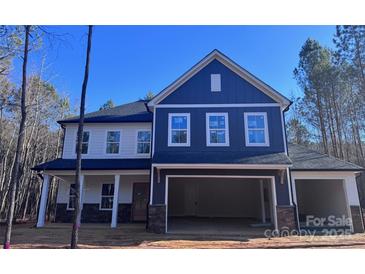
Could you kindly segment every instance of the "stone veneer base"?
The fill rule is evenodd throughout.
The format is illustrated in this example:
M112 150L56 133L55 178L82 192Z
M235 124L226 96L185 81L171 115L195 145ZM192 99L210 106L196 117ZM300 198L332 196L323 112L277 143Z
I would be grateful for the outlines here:
M112 210L99 210L99 204L87 204L83 204L81 223L111 223ZM62 223L71 223L73 220L73 210L67 210L67 204L63 203L58 203L56 209L56 215L55 222ZM127 223L131 221L131 210L132 204L119 204L118 209L118 223Z
M295 230L297 230L296 215L295 210L295 206L285 205L277 205L277 216L278 228L280 231L285 229L290 231Z
M363 233L364 231L363 221L362 214L360 206L356 206L352 205L350 206L352 221L354 231L352 232L357 233Z
M149 205L148 208L148 223L147 230L150 232L161 234L166 232L166 205L162 204L158 204L160 205Z

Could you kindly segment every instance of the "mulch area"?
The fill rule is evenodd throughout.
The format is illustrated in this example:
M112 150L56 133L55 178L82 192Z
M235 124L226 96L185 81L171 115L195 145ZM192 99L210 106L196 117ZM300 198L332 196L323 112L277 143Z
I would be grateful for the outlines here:
M163 234L155 234L146 232L143 224L120 224L117 229L112 229L106 224L82 224L79 237L79 248L100 248L104 249L115 248L168 248L172 249L189 248L195 248L206 249L210 248L221 249L232 248L236 249L249 248L271 248L275 249L280 248L365 248L365 234L358 234L342 236L294 236L273 238L269 239L259 235L248 237L212 235L185 235ZM68 248L71 235L71 224L58 224L52 223L48 224L43 228L35 228L33 224L15 224L12 236L12 248ZM4 235L5 230L5 226L0 226L0 235Z

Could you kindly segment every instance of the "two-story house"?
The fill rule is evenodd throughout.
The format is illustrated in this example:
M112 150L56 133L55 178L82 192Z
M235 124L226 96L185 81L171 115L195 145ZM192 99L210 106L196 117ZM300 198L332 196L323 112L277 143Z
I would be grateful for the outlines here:
M279 230L285 228L294 229L307 227L306 217L346 217L352 222L346 225L353 232L364 232L363 219L355 177L364 169L353 164L313 151L301 146L287 144L284 115L292 102L244 69L219 51L214 50L188 71L149 101L139 101L109 109L86 114L82 148L82 173L81 180L82 222L111 222L111 228L122 222L145 221L149 231L160 233L171 232L187 232L192 233L201 231L230 232L235 231L240 233L252 227L271 227ZM68 222L72 220L75 197L73 193L76 156L75 152L78 117L59 121L65 131L64 144L62 158L39 165L33 169L43 176L42 194L37 227L44 225L50 175L60 179L57 199L56 222Z

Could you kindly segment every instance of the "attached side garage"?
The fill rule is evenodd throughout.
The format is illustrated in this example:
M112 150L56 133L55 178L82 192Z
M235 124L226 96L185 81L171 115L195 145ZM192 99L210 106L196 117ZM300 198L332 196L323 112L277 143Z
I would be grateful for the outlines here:
M296 195L299 219L301 227L311 225L306 223L310 222L310 217L323 218L327 219L330 215L336 218L349 218L349 209L347 205L346 196L343 180L333 179L334 180L326 179L297 179L295 182ZM323 224L328 226L328 223Z
M353 232L364 232L364 224L357 186L357 178L363 170L363 168L351 163L340 160L317 152L298 145L289 145L289 155L293 162L293 166L291 169L291 177L294 203L297 207L297 214L300 229L333 228L342 228L349 229Z

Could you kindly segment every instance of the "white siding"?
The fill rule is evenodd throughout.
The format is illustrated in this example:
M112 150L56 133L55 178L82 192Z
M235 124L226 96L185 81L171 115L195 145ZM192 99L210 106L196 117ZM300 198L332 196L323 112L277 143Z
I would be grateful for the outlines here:
M84 158L94 159L101 158L148 158L149 156L137 154L137 130L151 130L151 123L127 123L123 124L88 124L84 126L84 131L90 131L88 154L81 156ZM63 154L63 159L72 159L76 158L75 150L76 144L77 124L73 124L69 125L66 125L65 134ZM119 154L106 154L106 134L108 130L121 130L121 140Z
M102 183L114 183L114 176L85 176L84 183L84 188L83 203L88 203L99 204L101 199ZM120 178L119 203L132 203L133 187L133 183L139 183L143 182L148 183L149 181L149 176L143 175L134 175L136 176L129 175L123 176L123 174ZM71 176L68 181L61 181L59 185L57 199L57 203L68 203L69 195L69 188L71 183L73 183Z

